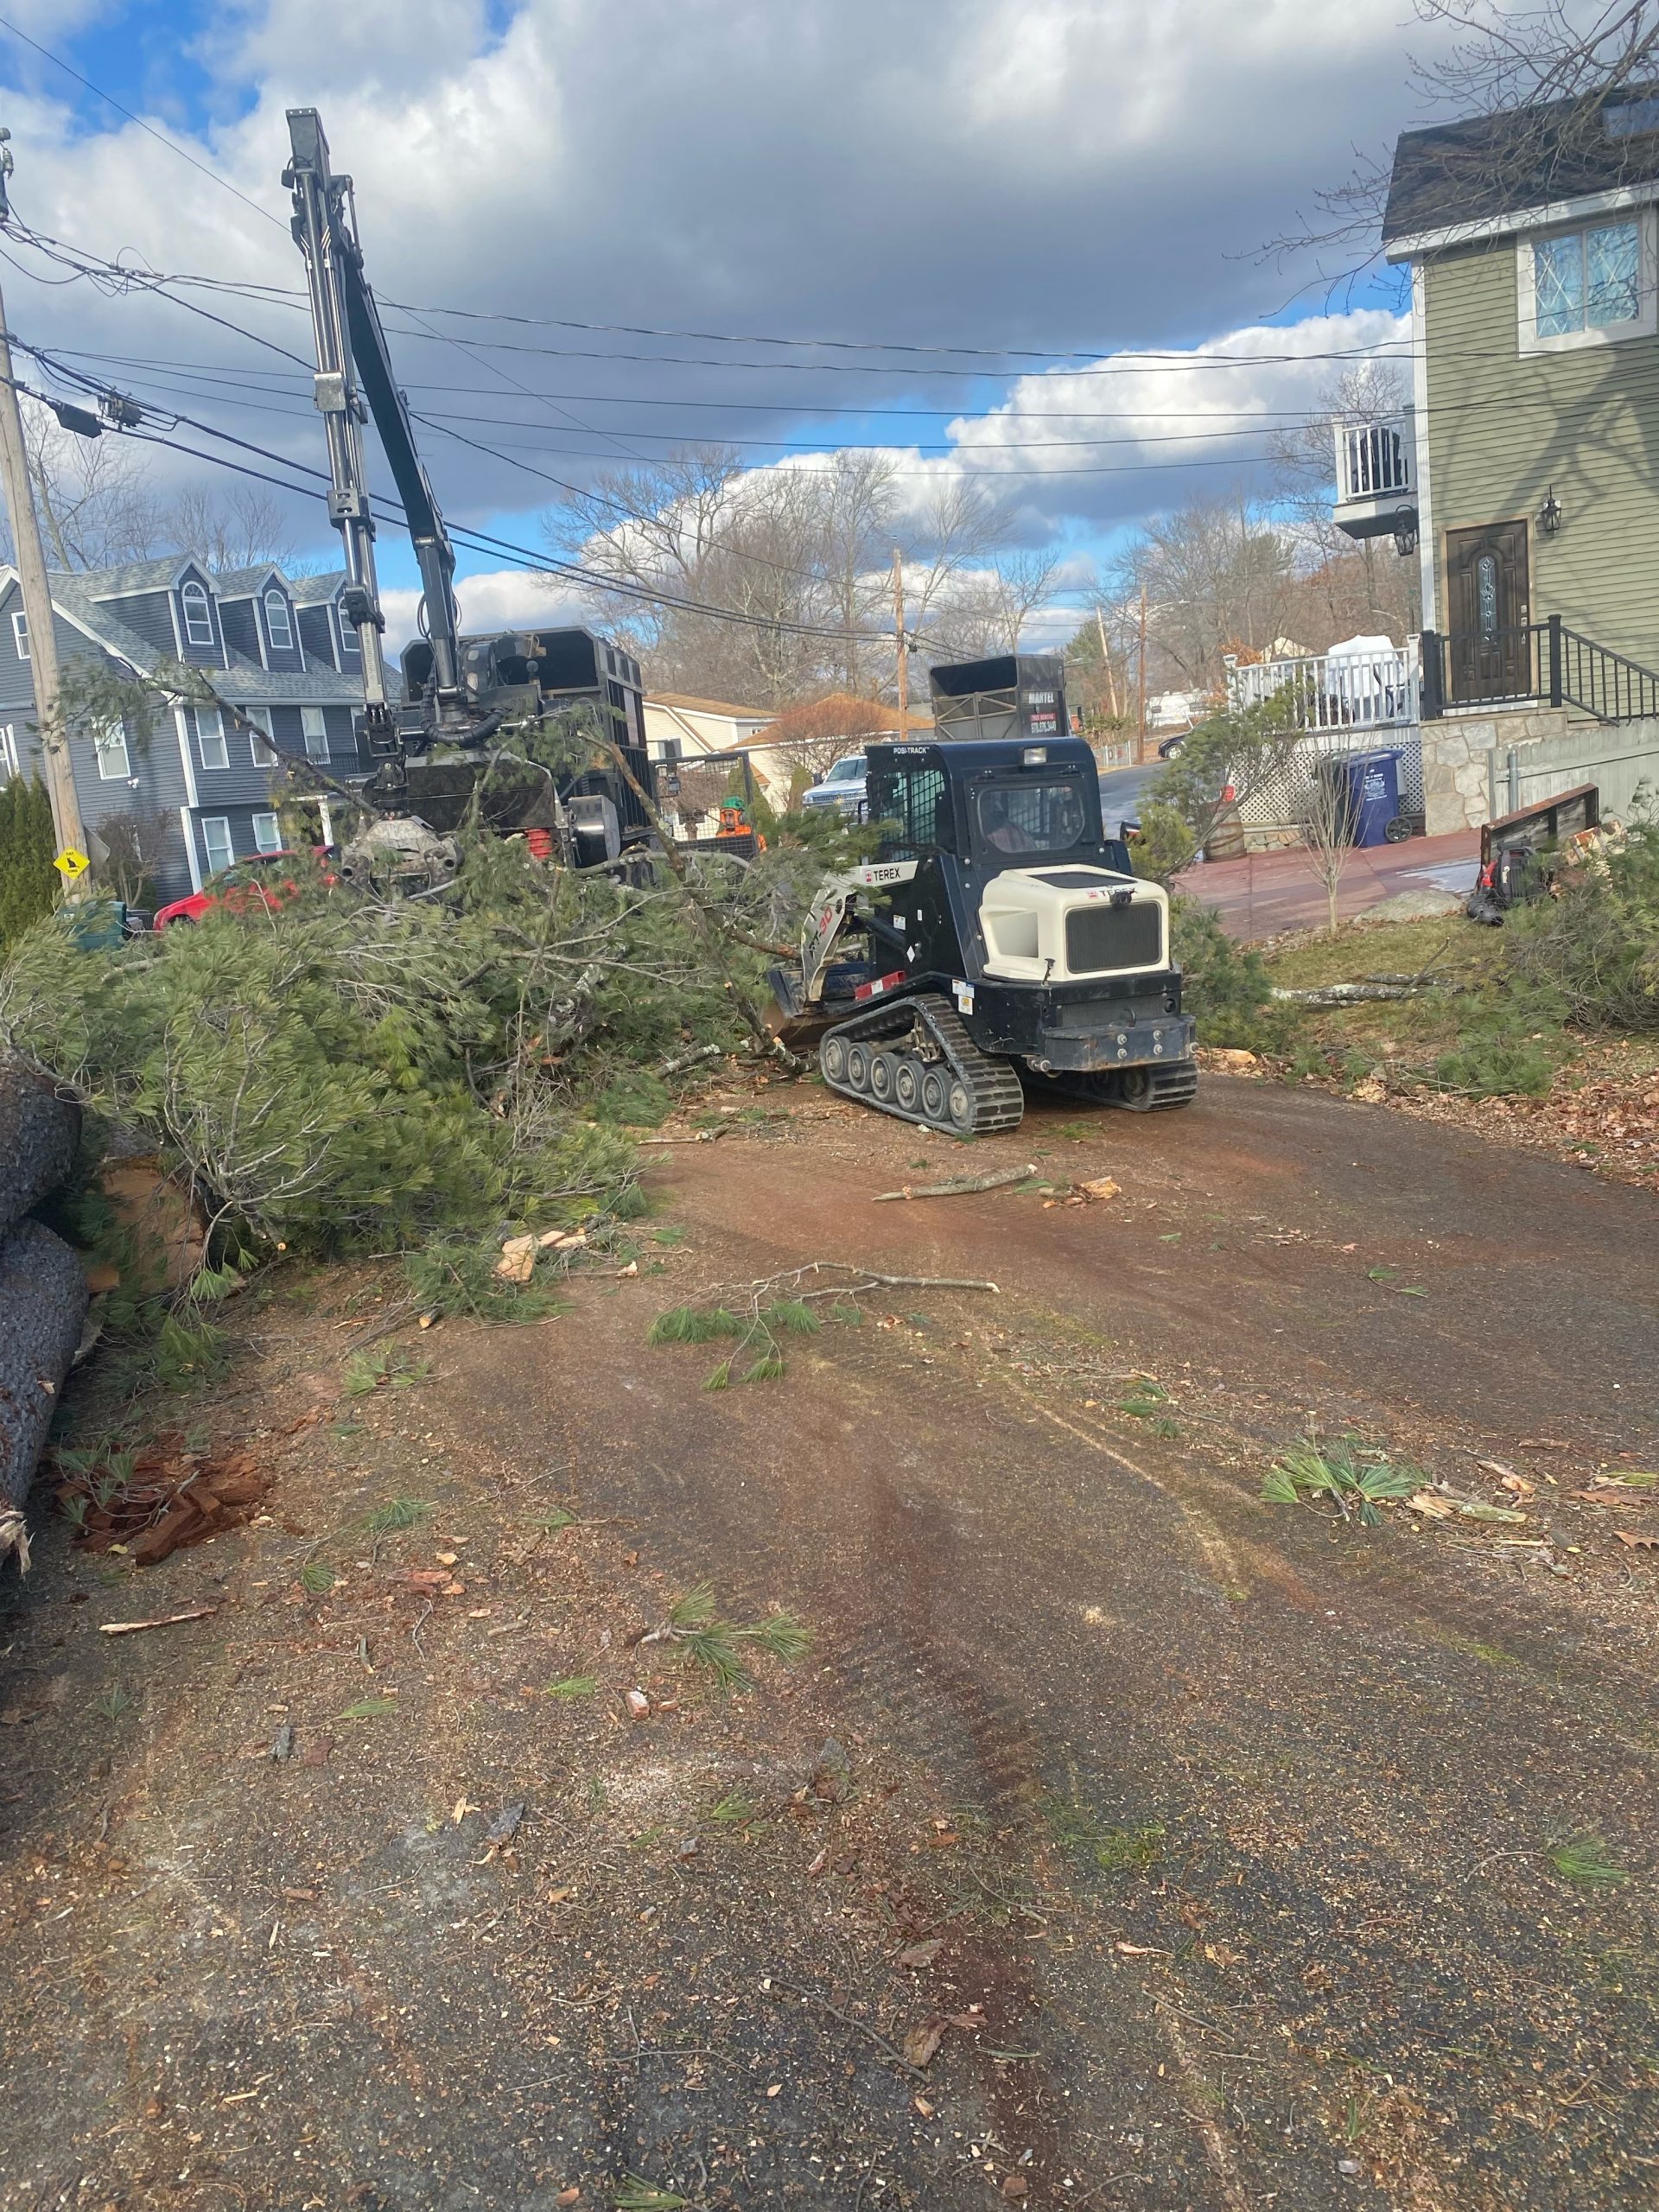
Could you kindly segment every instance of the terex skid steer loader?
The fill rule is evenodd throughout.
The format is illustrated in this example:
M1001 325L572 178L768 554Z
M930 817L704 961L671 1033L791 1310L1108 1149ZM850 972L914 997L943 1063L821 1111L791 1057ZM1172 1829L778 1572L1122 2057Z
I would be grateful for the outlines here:
M1170 957L1167 893L1133 874L1125 844L1104 835L1097 770L1088 746L1069 735L1058 659L1013 657L935 669L936 740L868 746L867 819L886 826L878 858L823 885L805 919L798 974L776 969L772 981L788 1020L830 1024L819 1039L820 1068L830 1089L900 1117L963 1136L1007 1130L1020 1122L1026 1089L1055 1090L1140 1111L1184 1107L1196 1094L1193 1020L1181 1012L1181 974Z

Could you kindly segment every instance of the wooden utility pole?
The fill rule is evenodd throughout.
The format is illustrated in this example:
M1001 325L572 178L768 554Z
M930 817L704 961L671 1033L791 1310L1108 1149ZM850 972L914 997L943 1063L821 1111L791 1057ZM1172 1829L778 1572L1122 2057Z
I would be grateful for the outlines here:
M1109 713L1114 721L1117 719L1119 709L1113 664L1100 605L1096 602L1095 609L1097 630L1106 683Z
M3 303L0 296L0 474L16 554L27 628L32 684L58 850L84 849L84 830L66 741L58 725L59 677L52 601L29 475ZM13 163L6 132L0 132L0 218L8 213L5 188Z
M902 553L895 548L893 554L893 573L899 741L905 741L908 731L908 645L906 632Z
M1136 757L1138 764L1145 762L1147 741L1147 671L1146 668L1147 601L1144 581L1140 590L1137 655L1139 735Z

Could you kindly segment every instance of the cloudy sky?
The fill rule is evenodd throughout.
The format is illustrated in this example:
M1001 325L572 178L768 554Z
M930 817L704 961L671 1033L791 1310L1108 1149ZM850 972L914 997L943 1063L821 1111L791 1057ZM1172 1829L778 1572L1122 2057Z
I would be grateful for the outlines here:
M890 447L918 488L944 470L972 472L1017 509L1020 533L1086 564L1138 519L1217 485L1264 486L1267 431L1305 412L1343 365L1398 336L1398 294L1385 274L1330 298L1311 265L1278 267L1258 253L1329 183L1421 117L1407 79L1407 5L1397 0L0 0L0 74L16 160L13 206L29 226L103 261L280 289L261 298L189 288L166 296L73 280L28 247L9 247L4 289L14 330L88 372L315 468L323 455L302 367L308 340L281 179L290 105L321 108L338 167L355 176L362 239L423 431L429 471L449 518L532 549L554 484L702 437L737 441L757 467L842 443ZM552 611L545 588L500 560L465 555L463 612L473 626ZM386 581L407 593L413 567L391 529L381 541ZM327 518L296 505L298 534L326 556Z

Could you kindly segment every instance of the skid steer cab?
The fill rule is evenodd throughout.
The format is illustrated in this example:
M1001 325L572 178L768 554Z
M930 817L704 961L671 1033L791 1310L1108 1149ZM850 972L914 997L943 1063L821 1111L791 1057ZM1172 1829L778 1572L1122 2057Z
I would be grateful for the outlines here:
M830 1089L900 1117L963 1136L1010 1129L1020 1122L1027 1090L1059 1092L1139 1111L1184 1107L1195 1096L1194 1021L1181 1011L1181 975L1170 957L1168 896L1133 874L1125 845L1103 833L1096 766L1086 745L1065 736L1030 742L1020 736L872 745L868 749L868 820L885 825L878 858L821 887L804 927L798 974L774 970L773 982L786 1017L820 1025L819 1066Z

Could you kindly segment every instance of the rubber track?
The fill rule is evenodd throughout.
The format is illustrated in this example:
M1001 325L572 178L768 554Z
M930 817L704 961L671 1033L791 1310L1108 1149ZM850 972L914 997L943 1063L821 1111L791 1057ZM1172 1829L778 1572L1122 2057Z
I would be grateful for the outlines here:
M1097 1073L1058 1074L1044 1081L1044 1092L1056 1092L1131 1111L1152 1112L1179 1109L1192 1103L1198 1094L1198 1073L1196 1062L1190 1058L1150 1065L1154 1096L1141 1106L1116 1095L1119 1071L1107 1071Z
M953 1074L968 1085L975 1105L971 1129L963 1130L948 1118L937 1122L832 1079L825 1071L825 1084L838 1094L911 1122L939 1129L945 1134L985 1135L1017 1128L1023 1116L1024 1091L1012 1063L982 1053L972 1041L956 1009L938 996L928 993L889 1003L837 1025L823 1039L819 1051L830 1041L874 1043L897 1038L909 1031L918 1014L935 1037Z

